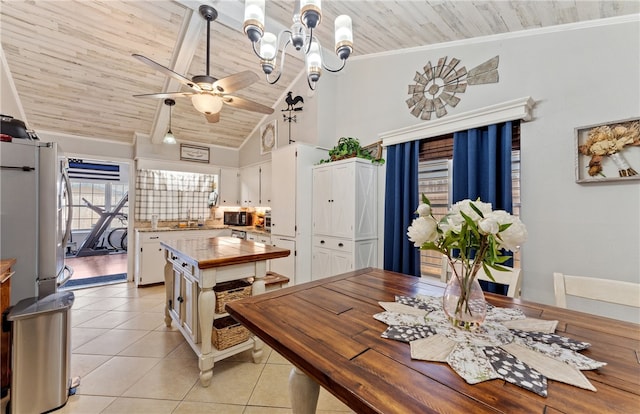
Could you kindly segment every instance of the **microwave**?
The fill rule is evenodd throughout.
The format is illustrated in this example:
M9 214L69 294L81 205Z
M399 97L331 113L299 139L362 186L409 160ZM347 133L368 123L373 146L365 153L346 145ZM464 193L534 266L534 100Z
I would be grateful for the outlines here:
M244 211L237 212L229 211L224 211L224 217L223 222L225 225L238 226L251 226L252 222L252 214L248 212Z

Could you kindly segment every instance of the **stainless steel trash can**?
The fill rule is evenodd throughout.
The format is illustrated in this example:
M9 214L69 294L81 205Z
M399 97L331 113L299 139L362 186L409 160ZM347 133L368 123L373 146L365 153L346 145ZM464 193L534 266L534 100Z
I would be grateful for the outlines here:
M66 404L68 398L70 383L70 326L71 328L70 311L74 301L74 292L58 292L39 299L35 297L21 300L11 310L6 318L13 323L11 401L11 413L41 413L56 409Z

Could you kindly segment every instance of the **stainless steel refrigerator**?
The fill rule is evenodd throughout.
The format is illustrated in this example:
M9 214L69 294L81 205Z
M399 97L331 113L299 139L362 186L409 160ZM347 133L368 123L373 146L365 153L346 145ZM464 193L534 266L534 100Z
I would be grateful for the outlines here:
M65 265L65 248L70 235L71 213L71 190L67 172L68 168L66 159L62 157L56 143L45 143L35 140L13 138L11 142L0 141L0 258L17 258L14 269L15 273L11 280L11 304L15 304L22 299L34 297L42 298L55 292L72 276L72 269Z

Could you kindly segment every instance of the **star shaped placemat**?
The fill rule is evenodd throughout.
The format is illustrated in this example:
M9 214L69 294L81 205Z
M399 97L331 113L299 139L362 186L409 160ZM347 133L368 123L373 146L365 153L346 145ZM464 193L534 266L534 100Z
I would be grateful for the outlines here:
M474 384L493 379L502 379L542 396L547 397L547 378L594 391L594 387L580 370L599 369L607 363L594 360L578 352L589 347L590 343L574 340L554 333L558 322L525 317L521 310L488 306L485 321L476 331L461 330L452 326L443 310L441 297L419 295L415 297L397 296L394 302L378 302L386 311L374 315L375 319L383 322L389 326L380 336L410 344L412 358L435 362L445 362L470 384Z

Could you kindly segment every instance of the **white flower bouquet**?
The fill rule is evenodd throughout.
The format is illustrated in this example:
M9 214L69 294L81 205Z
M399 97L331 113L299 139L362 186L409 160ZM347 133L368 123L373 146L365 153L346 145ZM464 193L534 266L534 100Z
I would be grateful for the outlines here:
M469 304L469 296L472 284L480 268L484 268L487 275L491 278L490 268L505 270L501 265L511 257L500 252L504 249L515 253L526 240L527 232L525 225L516 217L503 210L493 210L491 204L480 201L462 200L454 205L443 219L438 222L432 214L430 202L423 194L422 201L416 211L418 217L414 219L407 232L410 241L420 249L438 251L447 257L453 273L452 278L456 278L461 290L455 309L456 314L472 314ZM461 266L455 266L456 262Z

